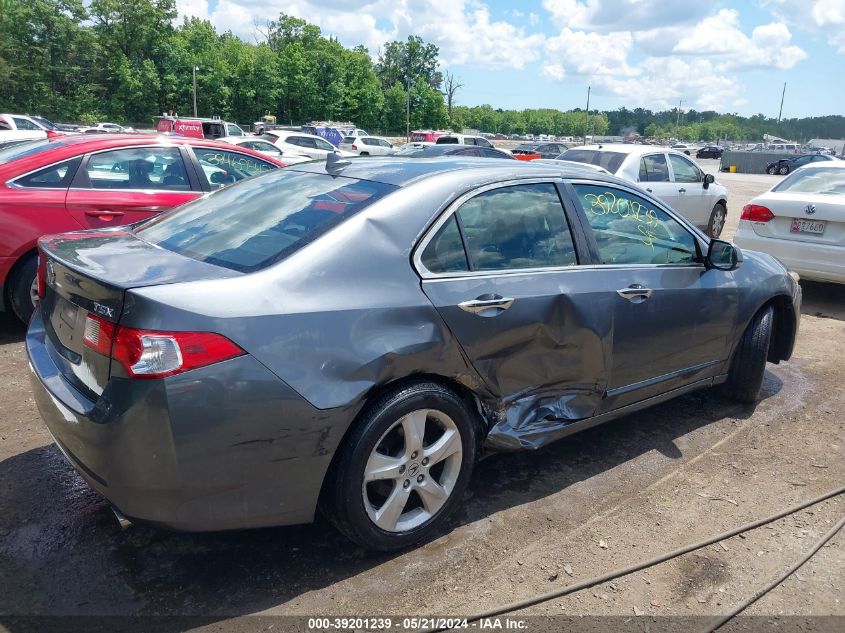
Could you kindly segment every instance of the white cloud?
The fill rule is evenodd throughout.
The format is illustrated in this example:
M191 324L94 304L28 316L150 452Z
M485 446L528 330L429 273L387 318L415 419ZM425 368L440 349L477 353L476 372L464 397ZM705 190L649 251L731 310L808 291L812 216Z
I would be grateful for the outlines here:
M546 64L543 69L543 73L555 79L561 79L567 70L573 74L593 76L599 75L632 76L637 72L628 65L627 59L633 44L632 34L628 32L611 33L604 35L595 32L573 31L565 27L558 36L548 39L546 43Z
M475 66L490 68L523 68L525 64L538 58L545 38L542 33L526 33L525 29L503 20L493 20L486 5L476 0L372 0L361 2L353 0L269 0L261 5L259 10L251 0L220 0L211 12L207 0L178 0L179 15L194 15L210 20L220 30L229 30L246 40L252 40L256 35L255 25L284 13L298 17L318 26L328 35L335 35L346 46L365 45L374 55L385 42L416 34L440 47L442 61L445 65L471 63ZM522 14L517 9L511 15Z
M836 48L839 53L845 54L845 0L763 0L763 4L771 9L772 13L779 19L795 27L806 31L822 33L826 35L829 43Z
M648 57L637 67L637 76L622 79L607 75L596 77L594 84L605 91L630 103L654 109L664 109L675 107L681 99L685 108L694 108L700 110L710 110L727 111L740 105L742 101L741 90L738 80L716 69L710 61L704 58L686 60L679 58Z
M755 27L750 37L741 30L738 11L730 9L722 9L716 14L701 21L686 35L679 40L672 49L672 53L684 55L710 56L718 60L720 69L729 69L773 66L782 69L788 69L808 56L801 48L789 44L792 36L787 26L782 23L773 23Z
M562 28L600 29L606 31L632 31L647 30L669 25L688 24L710 13L710 3L699 0L543 0L542 5L550 14L556 25Z

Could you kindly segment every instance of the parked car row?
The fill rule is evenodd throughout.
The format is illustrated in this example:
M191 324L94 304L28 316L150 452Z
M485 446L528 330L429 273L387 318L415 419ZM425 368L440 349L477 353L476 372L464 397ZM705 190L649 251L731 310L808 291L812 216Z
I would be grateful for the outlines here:
M0 292L4 307L24 322L28 321L36 301L36 242L41 235L84 229L100 229L144 220L223 186L253 175L285 165L283 161L242 146L191 138L131 135L96 135L76 134L18 145L0 151Z
M799 156L779 159L768 164L766 168L766 173L771 174L775 174L786 175L798 168L813 163L820 163L839 160L833 156L825 154L806 154Z

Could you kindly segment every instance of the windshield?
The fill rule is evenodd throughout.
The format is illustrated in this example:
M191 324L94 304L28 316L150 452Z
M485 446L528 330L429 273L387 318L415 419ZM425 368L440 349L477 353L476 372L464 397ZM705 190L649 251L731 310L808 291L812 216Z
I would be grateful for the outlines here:
M845 168L837 167L810 168L798 169L778 184L772 191L784 193L795 193L821 195L845 195Z
M395 189L393 185L363 180L287 170L278 170L231 186L165 214L137 228L135 232L143 240L194 259L243 272L252 272L266 267L285 258Z
M600 166L615 174L621 166L628 154L616 152L598 150L582 149L569 149L558 157L559 159L589 164Z
M56 126L50 121L42 117L38 116L31 116L32 119L40 124L47 129L54 130L56 129Z

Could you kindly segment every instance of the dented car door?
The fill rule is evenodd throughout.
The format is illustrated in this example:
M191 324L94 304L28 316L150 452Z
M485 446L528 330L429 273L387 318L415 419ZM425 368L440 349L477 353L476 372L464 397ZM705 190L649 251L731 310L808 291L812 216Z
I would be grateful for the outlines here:
M462 346L470 361L503 407L503 429L492 429L488 441L500 436L513 447L512 439L524 446L537 446L552 440L549 430L593 414L605 391L608 376L606 344L610 337L612 314L608 307L611 298L595 292L588 281L589 272L579 268L576 243L555 185L550 182L520 183L479 189L458 200L447 214L441 217L417 250L416 261L422 277L422 288Z

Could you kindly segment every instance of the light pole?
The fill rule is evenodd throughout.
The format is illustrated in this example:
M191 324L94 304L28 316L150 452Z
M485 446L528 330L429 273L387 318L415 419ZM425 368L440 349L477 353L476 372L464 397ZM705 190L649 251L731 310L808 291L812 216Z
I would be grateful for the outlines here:
M192 67L193 83L193 114L195 118L197 115L197 85L196 72L200 69L197 65Z
M406 75L407 100L406 107L406 142L410 142L410 84L410 76Z

